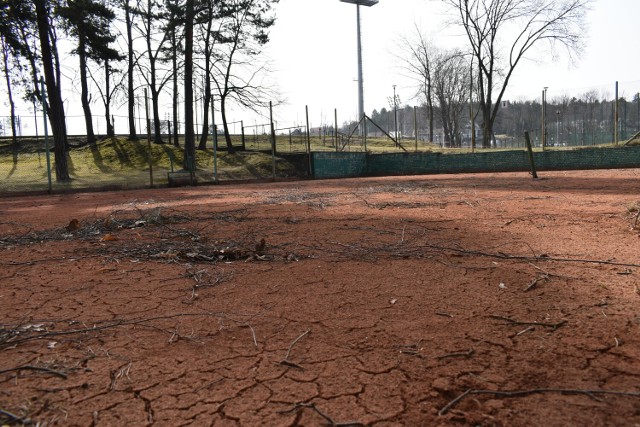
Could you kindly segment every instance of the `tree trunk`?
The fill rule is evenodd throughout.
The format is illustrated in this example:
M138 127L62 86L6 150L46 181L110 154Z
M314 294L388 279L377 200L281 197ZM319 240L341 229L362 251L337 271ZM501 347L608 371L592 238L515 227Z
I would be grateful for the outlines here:
M152 102L153 109L154 131L154 144L163 144L161 129L161 124L159 112L159 92L156 88L155 83L151 86ZM155 81L155 77L151 79Z
M105 103L105 113L107 133L107 137L114 137L114 129L113 124L111 120L110 105L111 98L110 79L110 71L109 61L105 59L105 83L106 87L105 92L106 96Z
M202 129L198 150L205 150L208 137L209 127L208 113L210 106L210 96L208 95L210 92L210 87L205 83L205 92L203 105L204 115Z
M89 100L87 77L87 67L86 44L86 40L84 34L81 32L78 36L78 55L80 63L81 102L84 114L87 138L87 143L93 146L96 144L96 139L93 128L91 110Z
M212 54L211 50L211 33L212 25L214 21L213 16L212 4L211 1L208 5L208 20L206 30L204 49L205 59L205 80L203 108L203 122L200 142L198 148L200 150L205 150L208 137L209 127L209 115L211 87L211 58Z
M220 106L221 106L220 110L222 121L225 140L227 147L229 153L234 153L235 151L233 147L230 134L226 116L226 104L225 106L226 96L221 97Z
M66 126L65 122L64 107L60 95L59 86L59 82L56 82L53 59L52 48L50 41L49 15L48 14L46 0L34 0L39 37L41 49L42 65L45 77L49 101L48 115L51 125L54 142L54 152L56 175L58 181L70 180L66 155Z
M178 137L179 133L178 112L178 76L177 53L177 44L176 29L173 25L171 36L172 50L172 58L173 80L173 99L172 103L173 113L173 144L175 147L179 147L179 142Z
M146 23L147 31L146 38L147 52L150 69L149 72L149 83L152 101L152 110L153 120L154 138L153 140L155 144L162 144L161 126L159 112L159 91L157 87L156 65L157 61L151 45L153 39L152 28L152 2L149 0L146 18Z
M185 170L193 171L195 166L195 139L193 123L194 122L193 103L193 35L194 13L194 0L186 0L186 7L185 32L185 59L184 82L185 104L185 134L184 163L183 165Z
M138 140L135 124L135 99L133 75L134 71L134 55L132 29L132 21L129 0L124 0L125 18L125 22L127 30L127 58L128 62L127 67L127 92L128 104L129 140L136 141Z
M12 144L15 151L18 145L17 142L16 121L15 110L15 104L13 98L11 80L9 72L9 56L8 47L6 44L4 37L1 38L1 39L5 80L6 78L7 92L10 109L10 114L12 134Z

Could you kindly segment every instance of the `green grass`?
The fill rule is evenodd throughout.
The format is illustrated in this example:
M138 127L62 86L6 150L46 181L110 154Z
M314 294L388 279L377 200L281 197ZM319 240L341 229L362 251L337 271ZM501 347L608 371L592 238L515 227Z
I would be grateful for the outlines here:
M79 148L70 148L67 158L71 180L67 182L56 182L54 156L51 152L52 180L55 189L71 189L112 187L141 187L148 186L150 181L149 148L147 140L129 141L124 138L113 138L100 141L94 148L86 145ZM37 142L30 141L22 144L20 151L15 153L7 143L0 142L0 192L9 191L47 190L47 173L45 152L32 148ZM217 152L217 175L219 180L236 180L267 179L272 177L272 158L270 154L258 152L237 152L233 154ZM168 144L151 144L151 156L153 180L155 185L166 185L168 181L168 172L181 170L183 163L183 150ZM196 174L201 181L214 181L214 154L212 146L203 151L196 150ZM287 177L296 174L295 166L280 158L276 158L276 177Z

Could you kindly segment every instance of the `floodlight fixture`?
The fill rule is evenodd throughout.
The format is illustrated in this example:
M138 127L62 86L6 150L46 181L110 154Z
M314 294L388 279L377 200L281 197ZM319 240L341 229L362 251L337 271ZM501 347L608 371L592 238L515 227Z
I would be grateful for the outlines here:
M353 4L361 5L370 7L373 6L379 2L379 0L339 0L342 2Z
M358 66L358 105L359 115L358 120L362 120L365 114L364 111L364 101L363 96L364 90L362 64L362 47L361 32L360 5L369 7L373 6L379 2L379 0L340 0L341 2L353 4L357 5L357 44ZM363 133L363 129L361 127L361 134Z

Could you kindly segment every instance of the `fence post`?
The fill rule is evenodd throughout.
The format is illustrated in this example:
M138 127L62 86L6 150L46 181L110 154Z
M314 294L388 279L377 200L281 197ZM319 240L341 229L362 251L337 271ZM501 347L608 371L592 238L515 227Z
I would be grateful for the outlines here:
M48 187L48 192L51 193L52 191L52 182L51 167L50 154L48 142L48 135L47 112L47 105L45 95L45 90L44 81L42 76L40 80L41 86L41 94L43 113L44 129L44 133L45 147L47 167Z
M414 126L415 146L415 150L417 153L418 149L418 134L417 115L417 108L415 105L413 109L414 111Z
M273 180L277 179L276 178L276 162L275 158L276 152L276 141L275 130L273 120L273 110L272 103L271 100L269 104L270 114L270 126L271 140L272 162L272 168Z
M149 115L148 96L147 92L147 88L145 88L144 91L145 104L145 108L147 128L147 139L148 157L149 169L150 183L150 187L153 187L153 163L151 147L150 129L151 125Z
M308 106L305 106L306 120L306 126L307 130L306 134L307 138L307 146L308 164L308 168L309 174L311 177L312 171L311 158L310 137L309 121L309 117Z
M337 109L334 108L334 125L335 145L335 149L337 153L339 151L338 128Z
M614 144L618 146L619 138L618 122L619 118L619 83L617 80L615 83L615 94L614 127Z
M530 141L529 132L525 132L525 144L526 142L531 168L531 173L533 178L536 179L538 178L536 171L533 153L532 148Z
M363 123L362 123L364 147L364 152L367 153L367 122L368 118L365 114L362 119Z
M245 134L244 125L242 120L241 123L241 135L242 151L246 151Z

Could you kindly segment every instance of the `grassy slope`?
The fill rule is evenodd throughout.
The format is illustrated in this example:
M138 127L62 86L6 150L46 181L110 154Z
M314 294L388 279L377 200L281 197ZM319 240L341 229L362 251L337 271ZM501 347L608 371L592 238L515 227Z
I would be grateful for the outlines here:
M109 186L144 186L149 184L149 171L148 146L146 140L129 141L124 138L115 138L101 140L95 147L85 146L70 149L68 159L71 182L59 184L55 182L55 172L53 178L55 188L79 188ZM31 146L38 143L26 143L21 145L20 152L14 154L13 150L5 144L0 149L0 190L23 191L47 188L46 157L44 152ZM236 180L263 179L272 177L272 159L269 154L254 152L240 152L233 154L218 151L217 158L218 180ZM151 153L154 184L167 184L167 172L183 169L183 151L169 144L159 145L151 144ZM210 148L204 151L197 151L196 156L197 175L203 180L213 180L214 162L214 151ZM276 173L279 178L295 175L295 167L284 159L276 158ZM55 170L52 153L51 155L52 170Z

